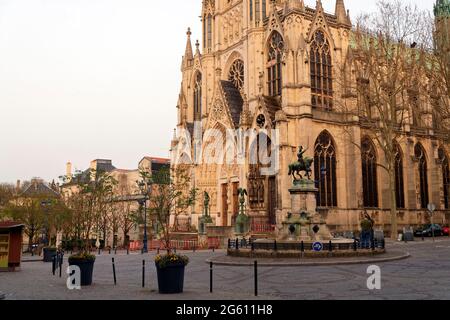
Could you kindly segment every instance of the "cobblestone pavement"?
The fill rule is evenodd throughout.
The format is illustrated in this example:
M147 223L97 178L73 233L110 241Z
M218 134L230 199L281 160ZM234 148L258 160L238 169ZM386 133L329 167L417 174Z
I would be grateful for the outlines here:
M214 271L214 294L209 294L209 266L205 261L212 258L218 258L224 255L225 251L187 253L191 261L186 270L184 294L166 296L157 294L156 270L152 262L154 252L147 255L118 253L115 257L118 283L115 287L113 281L111 258L115 255L103 254L97 257L94 273L94 285L78 291L71 291L66 288L66 278L51 275L51 265L40 262L29 262L23 263L21 272L12 273L0 273L0 292L6 293L6 300L28 299L61 300L73 299L78 300L130 299L143 300L172 299L217 300L229 299L234 300L256 299L253 295L253 269L249 266L215 266ZM409 259L378 264L382 273L382 289L373 291L367 290L367 270L368 264L333 266L262 267L259 270L259 299L364 299L450 299L450 239L441 239L434 243L430 241L409 243L388 243L388 249L408 252L412 255ZM146 280L146 288L141 288L142 259L147 261Z

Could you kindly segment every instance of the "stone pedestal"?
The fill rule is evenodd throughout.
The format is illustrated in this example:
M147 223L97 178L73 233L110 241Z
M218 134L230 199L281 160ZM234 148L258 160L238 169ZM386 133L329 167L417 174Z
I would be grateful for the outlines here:
M330 240L332 237L324 220L317 211L317 196L318 190L315 186L313 181L309 180L294 181L294 186L289 190L291 198L291 211L288 215L287 219L283 222L282 240L303 241L313 241Z

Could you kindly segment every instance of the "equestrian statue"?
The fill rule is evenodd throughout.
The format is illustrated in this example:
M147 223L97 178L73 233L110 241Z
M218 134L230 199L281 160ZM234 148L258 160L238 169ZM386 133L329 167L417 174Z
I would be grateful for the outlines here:
M297 155L298 161L293 163L289 165L289 175L293 175L294 181L298 181L303 180L303 175L300 173L305 172L308 180L312 180L311 179L312 170L311 167L314 161L314 159L306 157L304 159L304 155L308 150L309 149L304 150L303 146L299 146L299 151Z

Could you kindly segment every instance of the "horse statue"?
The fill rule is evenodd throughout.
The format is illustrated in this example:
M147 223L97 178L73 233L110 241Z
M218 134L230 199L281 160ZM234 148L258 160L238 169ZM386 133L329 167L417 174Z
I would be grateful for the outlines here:
M289 175L293 175L294 181L299 181L303 179L302 172L305 172L308 180L311 180L312 169L311 168L314 161L314 159L308 157L304 158L303 156L307 151L308 150L304 150L302 146L299 146L299 151L297 155L298 159L298 161L293 163L289 165Z

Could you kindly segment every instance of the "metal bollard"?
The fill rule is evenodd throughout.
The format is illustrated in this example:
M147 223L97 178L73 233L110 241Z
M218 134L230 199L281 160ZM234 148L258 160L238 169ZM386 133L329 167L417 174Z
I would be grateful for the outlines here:
M145 260L143 260L142 271L142 288L145 288Z
M111 254L111 248L109 248L109 254Z
M117 285L116 274L115 264L115 260L116 259L112 258L112 265L113 271L114 285Z
M61 254L59 262L59 276L61 279L62 275L62 270L63 262L64 254Z
M278 249L277 242L275 239L274 244L274 251L277 251Z
M210 262L210 293L213 293L213 262Z
M358 240L354 239L353 248L353 249L356 253L357 249L357 241Z
M304 241L301 241L301 252L304 253L305 252L305 248Z
M329 242L329 252L332 253L333 251L333 245L331 239Z
M257 298L258 294L258 270L257 261L255 261L254 264L254 285L255 295Z
M56 256L53 257L52 266L52 270L53 276L55 276L56 266Z
M236 239L236 243L235 244L236 250L239 250L239 241L240 240Z

